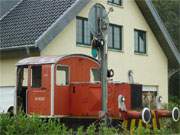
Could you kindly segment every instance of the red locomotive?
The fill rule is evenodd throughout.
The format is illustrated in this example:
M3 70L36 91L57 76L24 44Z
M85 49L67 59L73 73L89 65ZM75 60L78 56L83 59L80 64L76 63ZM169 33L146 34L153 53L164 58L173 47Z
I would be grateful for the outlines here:
M100 70L100 66L99 62L95 59L91 57L85 55L79 54L72 54L74 55L62 56L32 57L21 60L17 63L17 106L21 106L24 111L29 115L33 114L37 114L42 117L49 117L72 118L93 118L97 119L100 117L101 107L101 95ZM159 109L158 104L160 104L161 97L158 98L157 103L157 109L153 110L156 115L152 115L152 109L144 108L143 110L142 101L142 85L138 84L118 83L112 82L108 82L108 113L107 115L113 119L125 120L132 119L142 119L143 122L146 123L150 122L153 117L159 118L162 117L168 117L172 116L175 122L179 120L179 109L176 107L171 111Z

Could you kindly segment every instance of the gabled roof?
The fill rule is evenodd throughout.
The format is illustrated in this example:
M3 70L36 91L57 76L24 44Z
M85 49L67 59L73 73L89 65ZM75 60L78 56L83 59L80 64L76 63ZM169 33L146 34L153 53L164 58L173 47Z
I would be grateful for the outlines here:
M23 47L37 46L36 42L47 30L51 28L54 23L56 23L57 20L62 19L61 24L64 23L64 25L62 25L58 26L62 29L64 28L65 24L67 24L73 15L73 14L77 14L86 3L87 0L22 0L15 8L0 20L0 34L1 40L0 45L0 49L16 48ZM75 13L70 12L71 9L76 7L76 11L73 12ZM56 31L56 29L53 30Z
M90 0L32 0L22 0L22 2L20 3L10 12L4 18L0 19L0 35L1 39L0 46L0 51L9 49L33 47L42 50L46 46L47 46L49 42L53 40L55 36L61 32L68 24L71 20L75 18L76 16L84 7ZM180 64L180 54L174 44L170 36L160 18L151 1L152 0L135 0L137 4L148 23L155 35L167 57L168 57L170 66L175 64L178 68Z

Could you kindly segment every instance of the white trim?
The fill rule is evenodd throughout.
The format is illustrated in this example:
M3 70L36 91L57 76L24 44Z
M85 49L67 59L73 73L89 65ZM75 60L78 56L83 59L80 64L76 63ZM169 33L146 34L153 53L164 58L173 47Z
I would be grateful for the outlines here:
M17 46L5 47L2 48L1 46L0 51L14 49L22 49L26 48L35 47L35 45L33 44L29 44L31 45L21 45Z
M15 92L14 105L14 114L17 114L17 86L18 82L17 84L18 79L17 76L18 78L17 72L18 74L18 68L16 66L16 79Z
M142 121L147 124L150 122L152 115L151 117L151 112L149 108L145 107L142 111L142 115L141 118L142 116ZM150 112L149 113L150 118L148 119L150 120L146 121L144 116L146 111Z
M55 64L52 64L51 69L51 116L55 115L54 114L54 70Z
M156 85L143 85L143 92L158 92L158 86Z
M5 13L1 18L0 16L0 21L4 19L2 18L4 18L13 10L24 0L21 0L18 2L13 6L12 7L12 8Z
M178 107L174 107L172 111L172 115L171 113L173 121L175 122L179 121L180 117L180 112ZM177 112L178 110L178 118L176 120L174 114L176 110Z
M55 85L60 87L61 86L69 86L70 84L70 69L69 65L67 65L57 64L55 67L55 75L56 73L55 80ZM66 85L61 85L57 84L57 68L58 66L63 67L67 67L68 69L68 84Z

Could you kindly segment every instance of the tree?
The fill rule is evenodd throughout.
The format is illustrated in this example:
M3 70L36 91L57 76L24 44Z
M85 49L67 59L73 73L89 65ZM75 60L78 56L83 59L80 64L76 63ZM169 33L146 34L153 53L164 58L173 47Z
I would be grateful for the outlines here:
M180 0L153 0L153 4L154 4L159 14L165 25L171 36L174 41L175 44L179 51L180 51ZM175 96L180 97L180 72L178 72L170 78L169 83L169 93L171 96Z
M179 50L180 52L180 0L153 0L153 2L160 16L168 30L173 39L175 44Z

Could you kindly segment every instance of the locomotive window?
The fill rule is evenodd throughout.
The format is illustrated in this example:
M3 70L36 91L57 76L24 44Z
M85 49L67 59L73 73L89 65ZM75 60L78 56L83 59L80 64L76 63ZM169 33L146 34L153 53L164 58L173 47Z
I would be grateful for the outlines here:
M27 86L28 84L28 68L24 68L23 75L23 82L22 86Z
M93 82L100 81L100 70L98 69L91 69L90 74L90 78L92 83Z
M156 101L157 91L158 87L156 86L143 86L143 90L142 97L143 107L148 107L152 109L154 109L156 106Z
M41 76L42 72L41 74L42 68L41 66L32 66L31 69L31 77L32 75L31 80L31 84L32 88L40 88L41 86Z
M64 66L57 66L56 75L56 84L60 86L64 85L68 85L69 83L69 71L68 67Z

